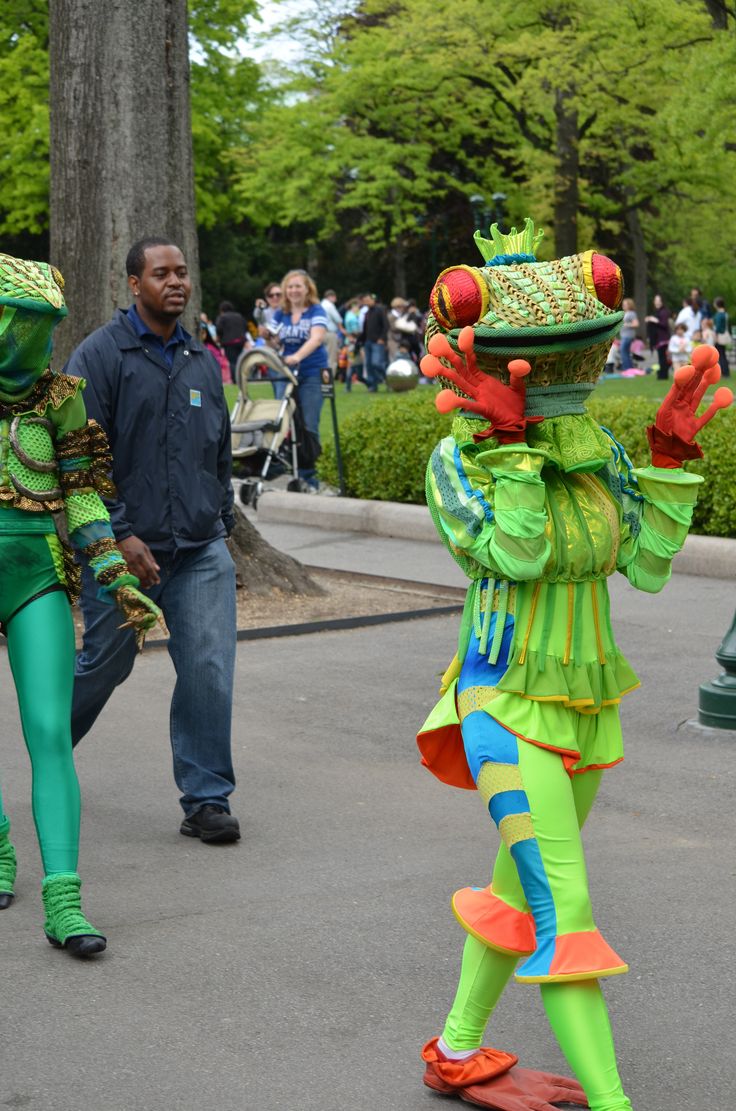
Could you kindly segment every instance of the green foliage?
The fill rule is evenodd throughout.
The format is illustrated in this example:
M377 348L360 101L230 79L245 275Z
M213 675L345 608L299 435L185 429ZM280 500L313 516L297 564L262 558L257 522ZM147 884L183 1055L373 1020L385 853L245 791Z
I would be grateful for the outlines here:
M248 17L256 12L256 0L190 0L189 23L192 42L191 74L192 120L198 222L205 227L233 219L230 151L244 142L259 98L259 67L241 49L248 30ZM0 131L0 233L13 236L26 232L37 234L48 226L48 161L49 139L48 91L48 0L3 0L0 16L0 114L3 125Z
M438 414L434 405L434 391L420 390L397 398L381 398L372 407L353 414L342 423L340 431L347 495L361 498L422 504L425 500L424 483L427 462L436 443L450 431L450 418ZM732 447L736 439L736 407L732 407L707 425L698 438L704 450L704 459L688 464L688 468L704 476L694 517L693 532L724 537L736 537L736 455ZM644 398L617 397L592 401L588 408L594 419L609 430L624 447L635 466L647 466L650 459L645 427L653 422L659 404ZM331 485L338 483L334 445L326 443L319 465L320 476Z
M191 53L191 101L197 219L199 227L207 228L233 221L231 150L245 143L259 102L260 68L251 58L243 54L239 45L248 35L248 18L256 12L256 0L192 0L189 6L189 25L193 46Z
M4 0L0 17L0 152L0 234L13 236L26 231L37 235L48 225L48 17L46 0Z
M365 499L420 503L424 501L424 478L428 459L437 441L449 432L450 422L447 416L440 415L434 405L434 391L419 390L396 397L378 397L374 404L347 418L340 427L340 439L347 495ZM320 477L329 484L337 485L337 471L334 444L330 441L325 445L318 464Z
M472 194L480 194L490 211L493 192L505 192L511 221L531 213L551 231L559 195L574 184L580 247L593 245L614 255L631 273L636 251L649 251L652 284L678 306L682 285L694 281L735 301L736 195L733 185L736 144L732 83L736 38L730 30L715 30L706 4L682 0L614 0L598 5L581 0L498 0L491 6L463 0L364 0L332 13L333 34L326 34L307 3L293 20L292 33L302 39L307 61L275 84L272 98L236 159L240 213L260 226L297 224L320 242L341 230L345 239L357 237L379 257L388 249L403 257L431 238L451 219L449 250L438 265L476 260L470 243ZM559 130L563 112L573 121L570 137ZM548 235L546 254L554 254L554 235ZM428 290L435 275L430 270L423 280ZM570 143L576 168L569 170Z

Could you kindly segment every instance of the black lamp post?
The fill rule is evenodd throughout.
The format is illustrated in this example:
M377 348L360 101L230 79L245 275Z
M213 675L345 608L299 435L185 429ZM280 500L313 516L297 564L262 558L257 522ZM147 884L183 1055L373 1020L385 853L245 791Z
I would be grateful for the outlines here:
M474 227L475 230L484 232L488 230L484 225L484 215L487 210L484 196L476 193L469 197L473 217Z
M700 686L699 695L699 708L698 717L700 724L717 728L736 730L736 613L731 625L715 655L718 662L724 669L720 676Z
M505 206L507 198L507 195L501 192L497 192L492 195L492 201L494 206L495 220L501 230L506 218L506 210Z

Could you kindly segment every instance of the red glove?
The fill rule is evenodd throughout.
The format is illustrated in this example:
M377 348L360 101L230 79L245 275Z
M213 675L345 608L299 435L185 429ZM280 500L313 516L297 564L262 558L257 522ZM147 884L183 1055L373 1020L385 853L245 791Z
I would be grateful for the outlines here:
M465 409L478 414L490 422L492 428L473 437L477 441L493 436L504 444L524 441L527 424L541 421L541 417L525 418L525 388L524 379L531 371L531 364L521 359L511 361L508 365L511 380L509 387L479 369L473 352L474 334L472 327L465 327L459 334L458 345L464 356L463 360L453 351L446 337L438 334L432 337L428 345L429 354L422 359L420 368L427 377L443 376L460 388L467 397L461 397L448 389L440 391L434 403L440 412L446 413L456 408ZM451 370L440 362L441 357L451 364Z
M724 386L717 390L709 407L700 418L695 416L698 407L708 387L719 380L721 375L716 348L704 344L693 351L693 365L682 367L675 371L673 384L656 414L654 425L647 428L653 465L666 468L678 468L684 460L703 457L702 449L694 440L695 436L715 415L718 410L729 407L733 401L733 392Z
M464 1101L497 1111L560 1111L552 1103L568 1103L587 1108L588 1102L582 1088L576 1081L561 1076L514 1067L509 1071L482 1083L463 1087L458 1093Z

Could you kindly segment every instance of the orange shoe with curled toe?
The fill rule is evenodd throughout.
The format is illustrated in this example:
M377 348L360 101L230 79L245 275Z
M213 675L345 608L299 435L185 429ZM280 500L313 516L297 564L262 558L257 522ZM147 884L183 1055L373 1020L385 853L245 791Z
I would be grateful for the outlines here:
M472 1056L459 1060L449 1060L438 1048L439 1037L435 1037L426 1043L422 1050L421 1055L426 1064L423 1080L424 1084L440 1094L458 1094L466 1085L479 1084L507 1072L518 1060L517 1056L488 1047L481 1047Z
M446 1096L454 1096L468 1103L498 1111L560 1111L554 1105L560 1103L589 1107L582 1087L574 1080L561 1076L516 1067L517 1059L515 1055L483 1046L470 1057L460 1061L447 1060L438 1047L438 1038L433 1038L423 1048L422 1057L426 1064L423 1083L437 1093Z

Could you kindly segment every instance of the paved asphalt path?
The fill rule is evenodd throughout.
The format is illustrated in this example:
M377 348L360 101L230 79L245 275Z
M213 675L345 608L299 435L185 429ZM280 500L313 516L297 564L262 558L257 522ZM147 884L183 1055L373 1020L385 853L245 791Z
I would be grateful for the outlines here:
M233 801L245 834L238 846L211 848L178 835L179 814L166 737L172 670L165 652L147 651L77 755L84 796L82 867L87 913L109 936L109 951L95 962L80 963L51 948L42 936L39 888L41 872L29 809L30 780L7 663L0 693L2 782L21 860L16 904L0 916L3 959L0 969L0 1110L79 1111L443 1111L453 1105L422 1089L419 1047L440 1028L454 990L463 935L448 907L456 886L485 882L498 839L476 797L438 784L417 762L413 736L435 697L436 676L454 652L455 619L443 617L372 628L242 644L238 648L234 744L239 786ZM736 1101L735 949L736 733L698 730L686 724L696 713L698 683L718 673L713 654L736 606L734 584L680 576L657 598L637 594L621 579L613 588L618 633L645 686L624 701L627 762L608 774L585 836L597 923L633 970L606 983L621 1067L635 1111L732 1111ZM511 984L492 1022L489 1039L534 1067L565 1070L534 987ZM408 563L432 582L434 554L338 536L326 539L338 566L343 545L349 565L392 575ZM290 547L320 549L320 538L299 533Z

